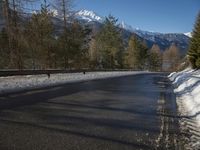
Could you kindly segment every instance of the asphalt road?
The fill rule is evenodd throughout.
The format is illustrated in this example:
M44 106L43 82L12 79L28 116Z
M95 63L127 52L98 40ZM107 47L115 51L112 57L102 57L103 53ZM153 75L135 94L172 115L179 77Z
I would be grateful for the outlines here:
M49 88L6 95L0 97L0 150L114 150L155 149L183 149L183 141L179 129L175 97L171 84L165 74L143 74L138 75L78 83L70 84Z

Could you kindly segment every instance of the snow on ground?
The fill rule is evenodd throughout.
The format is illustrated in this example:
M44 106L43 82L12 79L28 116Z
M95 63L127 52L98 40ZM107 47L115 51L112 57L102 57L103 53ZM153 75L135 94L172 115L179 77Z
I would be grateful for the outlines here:
M169 77L175 86L175 90L174 90L177 95L177 103L179 103L179 101L183 104L186 110L185 110L187 113L188 117L195 118L198 123L198 124L200 128L200 70L195 70L187 68L187 69L177 73L173 73L169 75Z
M194 70L190 68L188 68L180 72L176 72L172 73L168 76L173 83L175 88L174 91L176 93L177 99L178 110L180 114L181 121L180 122L183 128L185 128L185 130L188 134L188 130L191 137L187 140L189 140L189 144L188 147L190 148L197 149L195 148L200 149L200 70Z
M4 94L7 93L20 91L28 89L32 89L39 88L43 87L56 85L68 83L84 81L97 79L101 79L106 78L123 76L127 75L131 75L136 74L143 73L145 72L127 71L121 71L117 72L86 72L86 74L80 73L73 73L55 74L51 74L50 79L46 74L38 75L19 76L1 77L0 78L0 94Z

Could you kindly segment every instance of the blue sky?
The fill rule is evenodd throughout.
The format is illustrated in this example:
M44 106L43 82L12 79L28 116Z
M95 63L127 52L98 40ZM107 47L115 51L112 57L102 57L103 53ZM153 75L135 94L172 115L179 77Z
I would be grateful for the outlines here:
M98 14L102 16L106 16L109 14L113 15L121 21L125 21L128 24L135 28L139 28L143 30L158 32L167 33L181 33L188 32L192 31L196 16L200 10L200 0L75 0L73 9L77 10L82 9L86 9L95 11Z

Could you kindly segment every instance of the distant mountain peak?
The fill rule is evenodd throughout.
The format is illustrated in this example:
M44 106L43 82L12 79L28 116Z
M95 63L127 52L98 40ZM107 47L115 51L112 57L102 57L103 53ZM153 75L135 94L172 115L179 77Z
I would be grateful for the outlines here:
M120 28L127 30L131 32L135 31L134 30L131 25L126 24L123 20L119 25Z
M95 13L95 12L83 9L81 10L76 12L75 14L78 18L86 20L89 22L94 21L102 22L103 20L103 18Z

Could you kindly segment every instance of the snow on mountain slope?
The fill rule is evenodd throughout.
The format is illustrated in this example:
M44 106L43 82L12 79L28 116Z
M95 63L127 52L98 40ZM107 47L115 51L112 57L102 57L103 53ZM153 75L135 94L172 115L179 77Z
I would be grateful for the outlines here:
M185 33L183 34L189 37L192 38L192 32L186 32L188 33Z
M123 21L119 24L120 29L121 28L127 30L131 32L135 31L134 30L132 26L127 24Z
M171 45L173 43L174 43L182 50L184 54L188 46L189 41L189 37L191 37L191 33L186 34L180 33L163 33L155 32L145 31L138 28L134 28L130 25L126 24L123 20L119 25L119 27L132 33L134 33L136 34L143 39L155 44L159 45L161 49L165 49Z
M100 16L95 13L95 12L87 10L81 10L77 12L76 11L75 16L78 17L80 19L87 20L89 22L93 21L102 22L103 21L103 17Z

